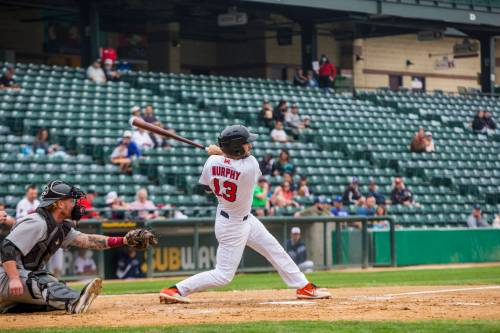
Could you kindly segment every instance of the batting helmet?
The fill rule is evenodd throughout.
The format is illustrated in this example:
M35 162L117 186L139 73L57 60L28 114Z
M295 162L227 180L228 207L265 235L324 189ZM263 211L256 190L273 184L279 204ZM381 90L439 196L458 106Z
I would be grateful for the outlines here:
M243 147L244 144L253 142L257 139L257 135L250 132L245 126L241 125L233 125L225 128L220 134L218 138L218 142L220 147L223 152L229 155L239 157L245 154Z

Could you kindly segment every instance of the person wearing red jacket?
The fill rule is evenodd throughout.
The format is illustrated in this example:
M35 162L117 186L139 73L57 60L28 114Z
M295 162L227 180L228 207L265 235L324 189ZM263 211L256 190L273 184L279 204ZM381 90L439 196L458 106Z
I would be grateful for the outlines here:
M100 57L102 60L102 65L104 65L108 59L111 60L111 64L113 64L116 62L117 58L117 54L115 49L113 48L101 48L100 51Z
M337 73L335 66L331 63L326 55L322 55L320 59L320 66L318 74L319 74L319 87L322 88L331 88L336 77Z
M94 219L99 218L99 212L95 211L93 206L93 202L97 194L94 190L89 190L86 194L85 196L80 199L79 200L79 205L85 207L86 213L85 215L81 217L81 220L90 219Z

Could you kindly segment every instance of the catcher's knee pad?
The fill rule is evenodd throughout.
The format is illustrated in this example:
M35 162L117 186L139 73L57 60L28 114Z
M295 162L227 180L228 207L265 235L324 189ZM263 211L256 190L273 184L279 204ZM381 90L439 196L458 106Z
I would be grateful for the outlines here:
M79 299L79 293L70 288L63 283L59 281L52 275L45 271L37 271L35 272L30 272L27 279L26 284L31 295L35 299L43 299L47 304L56 308L66 308Z

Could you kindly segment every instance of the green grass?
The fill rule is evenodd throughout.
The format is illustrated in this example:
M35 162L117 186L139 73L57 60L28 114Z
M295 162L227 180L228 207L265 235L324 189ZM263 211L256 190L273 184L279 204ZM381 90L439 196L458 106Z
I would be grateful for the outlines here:
M331 288L352 287L386 286L407 285L466 285L489 284L500 284L500 266L491 267L429 269L356 272L315 272L307 275L310 280L318 285ZM154 293L181 280L180 277L173 278L157 279L147 281L143 280L120 282L104 282L103 294L146 293ZM277 273L261 273L259 274L240 274L228 285L217 290L281 289L286 287Z
M396 333L418 332L419 333L487 333L500 332L500 321L429 321L407 322L350 322L343 321L335 322L313 321L286 321L282 322L266 322L214 325L173 326L135 327L123 327L117 328L101 327L93 328L35 329L24 329L20 330L12 329L8 331L12 333L79 333L83 332L104 333L130 333L134 332L155 333L163 332L182 333L217 333L221 332L228 333L248 333L252 332L273 333L281 333L308 332L321 333L325 332L334 333L383 333L387 332Z

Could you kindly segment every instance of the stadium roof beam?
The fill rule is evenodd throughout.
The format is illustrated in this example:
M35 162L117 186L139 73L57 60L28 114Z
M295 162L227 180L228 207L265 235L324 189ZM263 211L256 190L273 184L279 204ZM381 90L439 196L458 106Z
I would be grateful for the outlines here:
M74 8L75 7L63 6L59 6L49 5L42 3L38 3L31 1L21 1L15 0L17 1L7 0L0 0L0 5L17 7L20 8L34 8L54 11L69 12L74 12L74 13L78 12L78 9Z
M308 0L307 2L298 0L240 0L240 2L255 3L259 3L265 5L269 5L275 10L284 12L288 11L287 7L302 7L303 15L307 15L307 9L316 10L362 13L373 15L372 18L379 16L386 17L395 17L443 22L450 24L463 24L474 26L488 25L496 28L500 33L500 4L496 7L488 6L465 5L463 6L454 3L439 1L431 1L409 0L402 2L392 0Z

